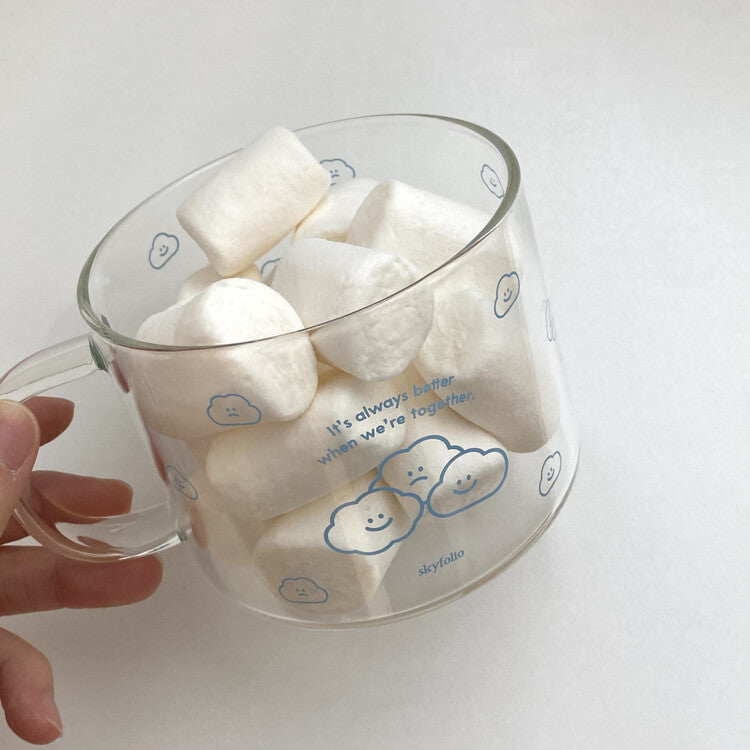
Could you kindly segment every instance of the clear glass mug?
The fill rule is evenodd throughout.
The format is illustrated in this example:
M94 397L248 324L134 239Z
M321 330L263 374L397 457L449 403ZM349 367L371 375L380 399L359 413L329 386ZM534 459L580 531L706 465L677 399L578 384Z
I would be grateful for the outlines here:
M97 371L108 372L139 424L165 489L162 503L129 514L99 519L60 518L29 492L15 514L32 537L55 552L82 560L117 560L150 554L189 540L209 578L224 592L257 613L305 626L343 627L392 621L431 609L483 584L521 555L545 530L564 503L577 469L578 443L566 396L556 336L515 155L504 141L483 127L451 118L420 115L383 115L332 122L295 131L304 144L331 172L333 182L357 176L400 181L462 204L480 223L446 255L442 248L421 280L367 307L307 329L258 341L188 348L152 345L133 338L146 317L173 304L183 279L207 263L204 254L176 222L176 206L234 156L229 154L172 183L132 210L102 240L84 265L77 290L80 310L90 330L79 338L45 349L15 366L0 382L0 397L20 400ZM268 278L291 239L287 238L257 263ZM448 235L460 221L449 213L435 219ZM319 362L303 377L312 349ZM326 352L346 352L333 367Z

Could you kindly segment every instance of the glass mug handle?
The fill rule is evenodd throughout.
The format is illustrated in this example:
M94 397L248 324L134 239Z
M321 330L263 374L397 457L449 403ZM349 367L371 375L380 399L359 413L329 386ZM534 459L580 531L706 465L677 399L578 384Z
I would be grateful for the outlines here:
M28 486L16 508L15 517L29 534L45 547L59 554L79 560L101 561L113 561L144 556L158 552L173 546L184 540L184 533L178 530L176 518L167 501L136 512L106 517L86 523L52 522L35 511ZM0 398L21 401L47 390L86 376L100 369L92 350L92 342L87 334L41 350L20 362L0 379Z

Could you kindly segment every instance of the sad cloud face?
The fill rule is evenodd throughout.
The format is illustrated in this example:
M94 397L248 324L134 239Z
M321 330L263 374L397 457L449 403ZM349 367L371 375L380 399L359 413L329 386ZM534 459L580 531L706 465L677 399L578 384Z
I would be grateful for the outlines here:
M503 450L495 448L484 451L472 448L461 452L445 465L439 481L430 493L427 502L430 512L439 517L447 517L463 511L487 499L498 491L502 485L507 474L508 464L507 456Z
M356 175L355 169L345 161L339 158L333 159L324 159L319 163L329 171L331 180L331 185L334 186L339 182L348 179L354 178Z
M171 465L166 465L165 470L167 479L174 488L184 496L191 500L197 500L199 496L196 488L181 472Z
M460 453L460 448L453 446L442 436L432 435L421 438L408 447L391 454L381 465L376 479L373 483L373 487L382 479L390 486L404 493L415 494L424 501L432 488L438 481L442 470L449 461Z
M518 297L520 292L520 280L517 273L514 271L500 277L497 285L494 309L495 314L498 318L502 318L506 315L513 305Z
M355 553L366 555L378 554L385 551L411 534L421 516L423 508L418 497L390 488L375 488L369 490L354 501L342 505L335 509L331 516L330 523L324 533L325 543L335 551L348 554Z
M208 416L214 423L224 426L249 425L255 424L261 420L261 411L244 397L238 394L214 395L210 401L207 411Z
M278 589L281 596L288 601L297 604L318 604L325 603L328 599L328 592L312 580L304 577L297 578L288 578L284 579Z
M557 451L547 457L544 462L541 471L539 486L539 491L542 496L546 496L550 491L552 487L555 483L561 471L561 454Z

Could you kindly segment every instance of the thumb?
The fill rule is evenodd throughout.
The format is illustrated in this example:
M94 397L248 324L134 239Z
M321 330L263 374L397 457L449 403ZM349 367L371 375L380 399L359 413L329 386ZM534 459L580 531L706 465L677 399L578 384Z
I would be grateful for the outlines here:
M39 428L35 417L25 406L15 401L0 400L0 534L2 533L29 478L39 447Z

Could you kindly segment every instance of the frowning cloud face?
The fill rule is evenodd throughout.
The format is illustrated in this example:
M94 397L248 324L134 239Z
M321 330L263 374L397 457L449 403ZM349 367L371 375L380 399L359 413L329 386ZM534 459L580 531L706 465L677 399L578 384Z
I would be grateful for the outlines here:
M500 277L497 285L494 309L495 314L498 318L502 318L506 315L513 305L518 297L520 292L520 280L517 273L514 271Z
M171 465L167 465L165 468L166 477L172 487L173 487L184 496L191 500L197 500L199 496L196 488L181 472Z
M561 471L561 454L557 451L545 458L541 471L539 486L539 491L542 496L546 496L550 491L555 483Z
M493 168L486 164L484 164L481 171L481 179L490 191L498 198L503 198L505 191L497 173Z
M251 425L259 422L261 418L261 413L259 409L248 401L245 397L238 394L214 395L210 401L207 411L208 416L214 423L224 426Z
M278 589L281 596L288 601L297 604L318 604L325 603L328 599L328 592L312 580L305 577L289 578L284 579Z
M179 248L179 239L174 235L163 233L158 233L153 239L149 255L149 263L155 269L161 269L177 252Z
M452 516L487 499L496 493L502 485L507 474L508 466L507 454L497 447L486 451L478 449L467 449L449 461L444 468L439 481L430 493L427 502L430 512L439 517Z
M331 179L331 187L339 182L348 179L354 178L356 175L355 169L342 159L337 158L333 159L324 159L319 163L329 171Z
M415 494L425 501L432 487L436 484L445 465L460 452L459 448L450 444L443 436L432 435L421 438L408 447L392 454L381 463L377 478L373 483L374 487L382 478L388 486L393 487L405 493Z
M339 552L369 555L381 553L411 534L422 513L422 506L418 497L390 488L375 488L369 490L354 501L342 505L335 509L331 516L330 523L323 536L329 547Z

